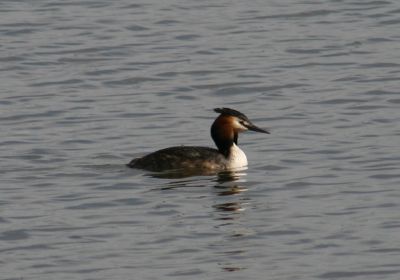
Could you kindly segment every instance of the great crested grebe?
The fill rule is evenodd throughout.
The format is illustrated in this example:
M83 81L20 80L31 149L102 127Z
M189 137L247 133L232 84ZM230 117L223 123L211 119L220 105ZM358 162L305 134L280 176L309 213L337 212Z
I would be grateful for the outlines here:
M256 126L243 114L238 111L228 108L217 108L213 110L220 114L211 126L211 136L218 149L195 146L179 146L171 147L154 152L139 158L134 159L126 166L153 171L160 171L186 169L219 170L228 170L247 166L247 159L245 153L237 146L238 142L238 133L250 130L269 134L269 132Z

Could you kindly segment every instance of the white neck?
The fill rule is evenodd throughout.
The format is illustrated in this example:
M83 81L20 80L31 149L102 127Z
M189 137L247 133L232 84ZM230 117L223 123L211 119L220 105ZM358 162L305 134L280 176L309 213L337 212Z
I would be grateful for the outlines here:
M248 162L247 163L247 158L244 152L235 144L233 144L233 145L230 149L229 158L228 156L227 163L227 168L238 168L247 166Z

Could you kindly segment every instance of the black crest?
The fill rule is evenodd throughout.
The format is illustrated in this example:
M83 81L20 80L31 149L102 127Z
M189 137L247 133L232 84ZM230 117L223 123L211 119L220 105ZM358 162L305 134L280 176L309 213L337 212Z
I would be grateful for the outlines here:
M214 111L221 114L226 115L228 115L240 118L246 120L248 120L248 118L242 113L236 110L228 108L215 108Z

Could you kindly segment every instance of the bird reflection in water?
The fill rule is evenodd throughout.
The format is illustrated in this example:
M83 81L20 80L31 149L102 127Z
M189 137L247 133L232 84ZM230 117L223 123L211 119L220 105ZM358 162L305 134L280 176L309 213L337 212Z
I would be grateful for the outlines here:
M150 176L158 178L177 179L181 180L172 180L161 188L163 190L170 190L182 188L203 188L206 186L210 186L210 182L214 183L214 190L216 195L214 199L218 201L211 206L214 210L213 219L220 222L215 227L227 232L228 238L226 243L218 243L218 247L222 247L218 254L221 254L218 265L223 271L230 272L240 271L248 268L241 263L236 263L235 259L240 258L248 252L234 248L237 243L229 241L244 238L255 233L250 230L241 226L240 220L244 211L246 210L246 206L250 204L250 199L243 195L248 189L245 187L247 174L245 172L246 168L233 170L214 173L199 173L199 171L173 171L149 174ZM213 177L204 177L204 175Z
M217 192L220 199L226 201L226 202L213 205L213 208L216 209L216 219L222 222L218 227L225 230L229 237L227 240L237 240L251 234L250 230L242 227L240 221L242 214L246 209L246 206L250 203L249 199L241 195L249 189L243 187L245 180L246 174L243 169L235 172L229 171L219 173L216 182L215 189ZM234 272L248 269L241 262L236 260L241 258L244 255L246 255L247 251L235 246L239 243L229 241L225 244L219 244L223 249L220 253L221 260L218 264L223 271L230 272Z
M203 179L198 179L204 176L217 176L213 181L217 183L214 186L218 196L232 196L240 194L249 190L239 184L245 182L244 178L247 174L244 171L248 168L244 167L239 169L216 172L212 172L205 170L171 170L163 172L150 173L146 175L156 178L169 179L182 179L189 178L185 180L172 181L163 186L160 190L169 190L181 188L200 187L204 187L205 185ZM245 205L249 203L242 198L238 200L226 202L213 205L214 208L227 214L246 210ZM225 220L234 219L235 217L227 215L219 219ZM193 177L198 176L197 179ZM206 178L207 182L208 178Z
M193 177L200 176L216 176L215 182L217 183L214 187L219 191L218 194L220 196L233 195L238 194L248 190L238 184L246 174L247 173L242 172L247 169L245 168L235 170L218 172L209 172L202 170L172 170L163 172L150 173L146 175L154 178L167 179L183 179L191 177L190 179L186 180L172 181L162 188L162 190L174 189L176 188L197 186L199 187L203 187L203 184L198 184L196 183L204 180L195 180L201 177L193 179Z
M246 176L245 169L241 169L242 170L220 172L217 177L216 181L217 183L214 187L217 191L219 196L231 196L240 194L248 190L239 184L244 182L244 176ZM245 206L247 203L243 201L243 197L242 199L233 201L226 202L214 205L213 207L218 210L224 212L229 215L224 215L219 218L225 220L231 220L236 218L228 213L240 212L245 210Z

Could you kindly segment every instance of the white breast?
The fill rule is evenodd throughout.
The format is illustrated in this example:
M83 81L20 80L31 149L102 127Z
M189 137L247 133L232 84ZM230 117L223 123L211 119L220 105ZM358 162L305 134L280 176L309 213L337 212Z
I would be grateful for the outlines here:
M233 144L233 145L230 149L230 155L228 159L227 166L227 168L238 168L247 166L248 162L247 163L247 158L245 154L237 145Z

